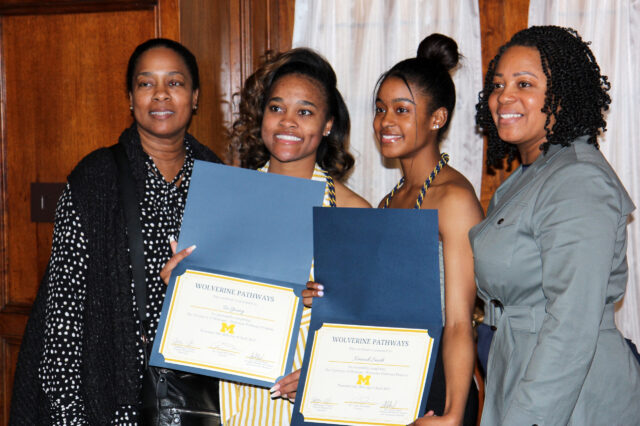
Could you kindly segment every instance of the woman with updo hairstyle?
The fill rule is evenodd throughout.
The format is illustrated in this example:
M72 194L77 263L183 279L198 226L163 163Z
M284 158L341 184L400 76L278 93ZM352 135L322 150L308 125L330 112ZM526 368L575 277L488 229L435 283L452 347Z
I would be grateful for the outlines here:
M496 328L489 354L482 425L637 425L640 418L640 367L616 326L614 319L614 304L622 299L627 284L626 225L634 206L624 187L598 148L597 136L606 129L604 114L610 103L608 78L603 75L587 43L572 29L550 26L536 26L518 32L501 48L489 66L477 107L476 122L488 137L487 166L498 169L518 158L520 164L496 191L490 203L486 219L470 231L479 296L485 303L485 324Z
M166 290L165 280L176 263L191 252L193 247L173 254L178 236L195 160L220 162L216 155L186 132L199 100L199 76L196 58L186 47L173 40L158 38L141 43L130 56L126 74L126 90L132 122L121 134L118 141L105 140L104 145L117 144L90 152L71 172L56 209L51 256L35 300L22 343L15 375L10 425L135 425L144 422L141 414L142 396L142 376L145 368L144 337L153 342ZM143 284L146 290L146 303L136 299L124 206L119 195L121 185L116 150L130 170L135 204L131 209L139 211L143 257ZM146 324L140 324L139 311L146 311Z
M417 57L401 61L381 76L377 84L373 128L383 156L388 159L399 159L402 171L402 179L379 204L380 208L437 209L439 225L440 274L444 330L427 404L427 415L415 421L415 425L440 424L474 424L477 411L477 394L472 382L475 358L472 325L472 314L476 295L473 274L473 258L467 235L470 228L482 220L483 213L472 186L462 174L447 164L450 156L440 151L440 143L445 135L452 117L456 101L455 87L450 73L458 64L460 56L456 42L449 37L439 34L431 34L420 43Z
M336 76L330 64L316 52L305 48L298 48L277 55L267 61L247 80L241 93L239 117L233 124L231 134L232 140L231 155L242 167L289 176L316 180L325 183L324 207L370 207L369 203L339 182L354 165L353 157L346 151L350 125L348 110L336 85ZM220 380L222 420L225 425L289 425L309 327L311 308L304 307L293 366L294 372L282 379L271 389Z

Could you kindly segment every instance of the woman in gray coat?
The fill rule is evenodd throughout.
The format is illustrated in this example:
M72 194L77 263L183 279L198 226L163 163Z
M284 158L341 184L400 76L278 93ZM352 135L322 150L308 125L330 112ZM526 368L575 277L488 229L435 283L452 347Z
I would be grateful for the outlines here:
M608 78L603 76L588 46L574 30L550 26L530 28L517 33L499 52L490 64L477 108L476 122L488 135L487 165L496 169L518 157L522 163L500 187L491 200L486 219L470 231L479 294L487 306L485 323L498 327L490 350L482 425L634 425L640 422L640 367L614 324L614 304L623 297L627 283L626 224L634 205L611 167L598 150L597 135L607 127L603 115L610 102Z

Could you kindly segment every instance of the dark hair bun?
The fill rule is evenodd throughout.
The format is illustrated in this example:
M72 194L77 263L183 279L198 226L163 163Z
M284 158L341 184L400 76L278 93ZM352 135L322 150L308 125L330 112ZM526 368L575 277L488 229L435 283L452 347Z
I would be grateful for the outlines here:
M420 44L417 51L417 57L422 58L439 63L448 71L456 67L461 56L458 50L457 43L450 37L437 33L433 33L425 38Z

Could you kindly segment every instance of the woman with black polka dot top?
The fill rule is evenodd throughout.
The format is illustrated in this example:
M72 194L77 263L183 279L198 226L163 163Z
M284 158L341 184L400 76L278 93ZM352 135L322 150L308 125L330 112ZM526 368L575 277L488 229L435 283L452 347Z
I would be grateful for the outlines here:
M117 168L112 150L103 148L86 156L72 172L57 207L51 257L26 330L16 371L10 422L17 425L49 424L58 425L107 424L134 425L139 423L140 393L144 362L144 355L129 256L124 213L118 197ZM195 56L180 44L166 39L151 39L137 47L128 62L127 85L134 124L123 132L118 143L124 147L135 183L142 231L145 266L147 328L150 340L154 337L165 293L165 280L176 262L194 249L184 249L167 264L176 246L169 241L177 239L195 158L219 163L215 155L185 131L197 106L199 91L199 74Z

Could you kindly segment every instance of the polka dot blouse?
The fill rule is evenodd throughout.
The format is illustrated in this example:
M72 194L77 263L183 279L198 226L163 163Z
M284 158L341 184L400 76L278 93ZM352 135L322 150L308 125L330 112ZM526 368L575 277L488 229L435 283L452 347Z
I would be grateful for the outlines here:
M47 304L44 354L38 373L50 402L53 425L72 425L87 424L83 399L80 391L83 336L83 313L87 285L86 274L89 256L86 237L81 225L81 221L73 204L71 190L68 184L58 202L50 263L50 278ZM147 169L144 194L140 206L142 231L144 242L145 270L147 290L147 315L149 326L149 339L153 339L159 318L166 288L159 274L171 254L168 236L174 236L177 240L194 162L191 150L187 142L184 166L171 182L166 182L150 157L145 159ZM121 406L113 415L112 424L123 425L137 425L138 406ZM144 366L144 358L141 340L137 339L141 379ZM137 325L139 321L135 304L134 287L132 282L131 289Z

